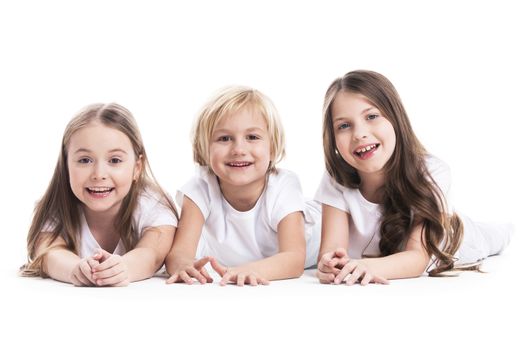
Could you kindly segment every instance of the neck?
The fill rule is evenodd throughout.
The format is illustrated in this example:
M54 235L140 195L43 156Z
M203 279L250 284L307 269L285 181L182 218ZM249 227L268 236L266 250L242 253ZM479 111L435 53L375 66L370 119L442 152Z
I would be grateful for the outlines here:
M92 232L105 232L109 233L115 231L115 223L119 207L113 208L109 211L103 212L96 212L91 210L84 206L83 208L86 221L89 227Z
M359 189L364 198L373 203L380 203L382 200L382 188L385 182L385 177L384 173L380 172L376 172L374 173L366 173L364 174L360 173L361 183Z
M241 186L228 184L223 182L218 178L219 184L222 194L228 203L235 209L239 211L247 211L253 208L257 202L264 190L266 185L266 176L261 179L255 182Z

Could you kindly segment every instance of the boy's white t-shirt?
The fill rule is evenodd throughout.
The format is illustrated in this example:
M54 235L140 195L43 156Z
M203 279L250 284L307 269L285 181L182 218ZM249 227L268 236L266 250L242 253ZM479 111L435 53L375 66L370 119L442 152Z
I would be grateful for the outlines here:
M197 175L182 187L177 194L177 201L181 206L184 195L192 200L200 210L205 220L197 252L196 257L213 256L222 264L228 266L235 266L272 256L278 253L278 239L277 230L279 222L288 215L294 212L303 212L305 220L305 237L307 244L307 260L305 266L310 266L316 263L317 254L319 246L320 226L320 206L313 202L305 202L298 177L293 173L284 169L280 169L275 173L269 174L266 187L253 208L247 211L241 212L232 207L223 197L216 176L210 172L208 167L202 166L197 168Z
M143 236L144 232L147 228L167 225L172 226L177 226L178 222L174 213L161 202L158 196L154 195L149 192L143 192L140 197L136 208L133 214L133 224L137 229L139 239ZM83 211L82 210L81 215L80 244L80 248L79 257L84 258L92 255L101 247L92 234L86 221ZM124 255L126 252L123 242L120 240L115 250L112 254L120 255Z
M358 189L347 188L339 184L325 171L319 187L314 198L317 202L334 207L350 214L349 243L348 253L350 258L359 259L365 256L380 256L379 244L380 238L380 226L382 214L381 205L367 201ZM509 240L511 228L507 225L493 225L474 222L465 216L460 216L464 225L464 235L462 243L456 255L459 263L472 263L503 250ZM446 205L451 182L450 169L447 164L435 157L429 155L426 160L427 169L435 182L442 192ZM452 213L452 208L447 204L447 210Z

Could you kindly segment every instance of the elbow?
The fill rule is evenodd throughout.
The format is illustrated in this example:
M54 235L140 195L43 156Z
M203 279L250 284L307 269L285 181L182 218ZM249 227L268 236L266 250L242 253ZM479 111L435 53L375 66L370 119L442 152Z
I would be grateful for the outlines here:
M302 276L304 272L305 258L306 260L305 252L301 252L299 253L295 253L294 259L292 261L290 265L291 271L290 271L292 279L293 278L298 278Z

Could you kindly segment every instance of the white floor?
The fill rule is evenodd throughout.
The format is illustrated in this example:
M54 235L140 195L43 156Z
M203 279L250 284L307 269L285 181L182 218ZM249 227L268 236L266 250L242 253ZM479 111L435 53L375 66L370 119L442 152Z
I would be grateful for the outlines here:
M252 287L220 286L216 283L205 285L165 285L163 278L157 277L122 288L78 288L50 280L17 277L13 266L3 270L2 325L1 348L86 349L107 348L111 346L140 348L141 346L178 348L193 345L198 347L245 348L265 349L288 346L303 348L369 346L373 348L392 346L408 348L522 349L523 316L525 312L520 253L523 239L517 234L503 255L487 259L484 265L485 274L469 272L455 278L422 278L392 281L388 286L378 285L345 287L318 284L313 270L306 271L300 279L274 282L269 286Z

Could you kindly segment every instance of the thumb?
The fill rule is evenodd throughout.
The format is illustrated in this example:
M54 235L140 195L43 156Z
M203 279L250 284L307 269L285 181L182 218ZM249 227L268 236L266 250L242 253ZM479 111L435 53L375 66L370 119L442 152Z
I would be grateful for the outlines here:
M194 268L198 270L201 270L209 261L210 263L210 257L204 257L194 262Z
M93 255L93 259L97 260L100 262L102 262L108 259L111 255L110 253L101 248L97 250L97 252Z
M342 248L337 248L334 253L335 256L340 258L345 257L346 257L348 253L347 253L346 249Z
M226 267L225 267L218 262L214 257L209 257L212 268L222 277L226 272L227 271Z

